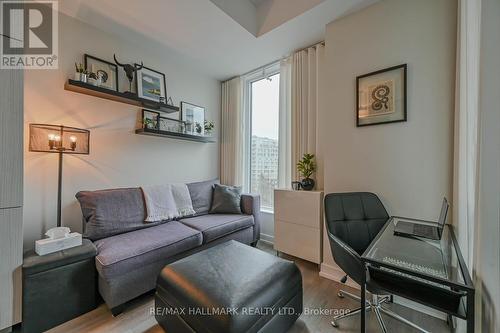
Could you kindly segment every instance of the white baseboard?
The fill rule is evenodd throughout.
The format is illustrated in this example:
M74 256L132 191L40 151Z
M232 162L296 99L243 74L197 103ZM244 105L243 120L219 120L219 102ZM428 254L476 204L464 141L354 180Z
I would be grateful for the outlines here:
M260 236L260 241L261 241L268 244L273 245L274 245L274 236L269 235L267 234L261 233Z

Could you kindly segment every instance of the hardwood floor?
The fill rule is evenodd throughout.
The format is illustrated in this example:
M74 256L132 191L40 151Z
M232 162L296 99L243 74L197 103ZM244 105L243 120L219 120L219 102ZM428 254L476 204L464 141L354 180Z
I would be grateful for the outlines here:
M331 326L332 315L312 312L327 311L357 308L360 304L347 298L340 299L336 296L339 288L358 294L355 290L330 280L320 277L318 273L318 265L298 259L284 256L285 258L294 260L302 271L304 294L304 310L308 309L310 313L304 312L291 329L289 333L344 332L359 332L359 315L344 319L340 323L339 329ZM157 323L154 317L150 314L150 310L153 306L153 295L149 294L132 301L123 314L116 317L112 316L106 305L102 305L95 310L55 328L48 332L53 333L75 333L79 332L94 333L163 333L164 331ZM451 332L445 321L415 311L397 304L391 304L387 306L397 313L432 332ZM419 332L412 328L394 320L382 313L388 332ZM367 316L367 332L380 332L376 317L369 312ZM262 250L273 253L272 248L262 243L258 245Z

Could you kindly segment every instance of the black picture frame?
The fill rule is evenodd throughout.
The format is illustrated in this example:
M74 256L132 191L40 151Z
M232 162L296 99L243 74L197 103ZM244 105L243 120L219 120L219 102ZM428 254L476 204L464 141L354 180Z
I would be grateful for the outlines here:
M101 85L100 87L114 91L119 92L119 84L118 67L117 65L108 61L99 58L88 54L84 54L84 66L87 70L91 70L88 68L89 64L89 59L94 61L103 63L113 68L114 68L115 80L114 84L115 88L113 89Z
M361 75L356 77L356 113L355 111L356 119L356 126L360 127L385 124L401 122L407 122L407 63L399 65L390 67ZM402 97L403 99L401 107L403 108L402 113L402 117L397 119L388 120L384 120L370 123L360 123L360 80L372 76L378 75L384 73L398 70L403 71L402 88Z
M146 109L142 109L141 118L141 128L159 131L160 127L159 128L160 116L160 112L150 110ZM145 123L145 119L151 119L157 124L153 127L147 127ZM148 117L148 115L152 115L152 117Z
M180 115L181 119L186 125L186 129L187 133L195 135L199 135L203 136L205 135L204 130L205 117L206 113L206 108L202 106L196 105L196 104L184 101L181 101L180 106ZM186 114L186 107L187 107L190 106L196 108L202 109L203 116L203 120L201 122L197 122L192 123L189 118ZM197 123L201 124L201 132L197 132L196 127Z
M156 102L162 104L166 104L168 97L167 89L166 84L166 75L163 73L153 69L143 66L142 69L136 71L135 76L135 78L136 94L138 98ZM144 96L139 90L139 74L143 75L142 74L142 70L147 70L155 73L163 77L162 78L161 82L163 83L164 92L164 96L160 96L158 100ZM159 102L161 97L163 97L163 102ZM135 64L136 67L140 66L139 64Z

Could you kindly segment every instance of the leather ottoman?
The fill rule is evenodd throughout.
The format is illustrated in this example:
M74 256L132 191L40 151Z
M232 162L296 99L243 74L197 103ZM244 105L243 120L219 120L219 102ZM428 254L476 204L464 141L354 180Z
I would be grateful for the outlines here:
M83 238L82 245L45 255L39 256L32 250L25 254L22 271L23 277L22 314L22 333L35 333L42 332L75 318L96 308L99 303L97 288L97 274L95 264L96 248L90 240Z
M235 241L228 241L168 265L162 270L158 278L155 299L155 316L158 322L168 333L197 332L239 333L244 332L286 332L293 324L302 312L302 275L294 263L280 258Z

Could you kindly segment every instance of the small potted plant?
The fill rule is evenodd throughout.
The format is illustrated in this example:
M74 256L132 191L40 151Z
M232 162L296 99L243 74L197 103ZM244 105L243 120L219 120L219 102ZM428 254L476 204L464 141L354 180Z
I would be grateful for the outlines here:
M149 129L157 129L157 121L149 118L144 118L143 121L144 128Z
M211 135L212 132L215 126L214 122L213 121L209 121L205 120L204 122L204 126L205 134L210 135Z
M201 135L203 130L201 123L196 122L195 125L195 131L197 135Z
M75 79L76 81L80 81L86 83L87 83L89 73L87 69L80 63L79 64L75 63L75 68L76 70L75 75Z
M307 191L309 191L313 189L315 185L315 181L309 177L315 172L316 168L316 164L314 160L314 154L305 153L303 157L297 164L297 168L298 172L302 175L303 179L301 181L301 188Z

